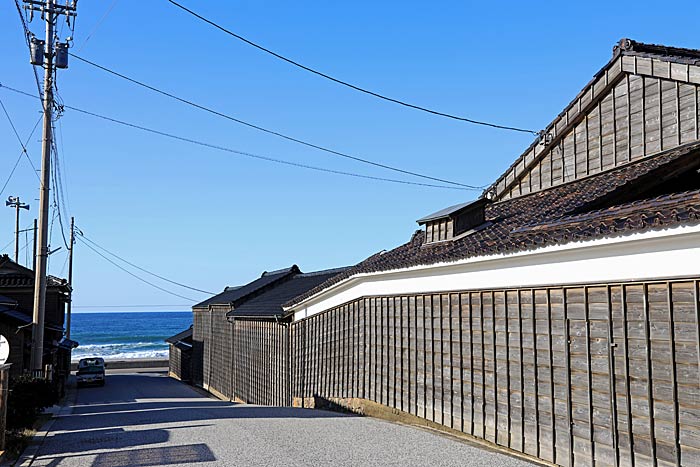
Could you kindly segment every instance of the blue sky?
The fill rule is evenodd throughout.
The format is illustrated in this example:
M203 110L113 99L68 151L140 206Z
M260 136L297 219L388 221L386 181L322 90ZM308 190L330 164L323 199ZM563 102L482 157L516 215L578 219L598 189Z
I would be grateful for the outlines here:
M67 111L60 120L60 144L67 194L66 208L89 238L139 265L180 282L211 291L252 280L262 272L297 264L305 271L348 265L407 241L416 228L415 219L449 205L472 199L480 193L374 182L277 165L178 142ZM326 73L392 97L471 118L538 130L545 127L610 58L613 45L621 38L700 49L697 22L700 4L691 0L660 9L656 1L624 5L605 2L381 2L181 1L187 6L254 41ZM476 185L490 184L533 141L530 135L490 129L425 114L374 99L289 66L194 19L164 1L117 0L110 14L95 28L114 0L80 2L72 52L151 84L242 119L333 149L414 171ZM399 175L332 156L225 121L122 81L74 60L58 76L59 94L66 104L186 137L272 157L375 176L394 177ZM96 305L192 303L141 284L78 243L75 261L75 305L84 311ZM35 88L19 19L12 0L0 4L0 41L4 44L0 83L30 92ZM21 221L26 227L37 214L38 183L27 160L22 160L2 197L19 195L33 206ZM24 139L39 117L39 102L0 89L0 97ZM4 115L0 113L0 180L3 184L21 150ZM14 211L0 208L0 248L13 239ZM65 276L65 247L51 257L50 273ZM40 165L39 137L36 133L27 149L36 167ZM148 279L196 301L207 296ZM43 36L43 25L35 18L30 29ZM63 244L55 224L51 246Z

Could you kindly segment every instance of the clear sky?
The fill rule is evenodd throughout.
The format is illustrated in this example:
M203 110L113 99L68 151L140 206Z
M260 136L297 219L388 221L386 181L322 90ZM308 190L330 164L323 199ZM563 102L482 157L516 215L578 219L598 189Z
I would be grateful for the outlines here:
M88 237L136 264L180 282L212 292L257 278L261 272L298 264L304 272L353 264L380 250L408 241L422 215L479 196L479 192L439 189L369 181L272 164L179 142L67 111L59 121L59 145L67 195L66 210ZM407 1L301 2L237 0L200 2L181 0L184 4L253 41L331 75L384 94L435 109L472 118L537 130L547 125L610 58L613 46L620 38L700 49L700 1L676 1L659 8L659 2L423 2ZM426 174L481 186L497 178L534 139L531 135L485 128L409 110L356 92L290 66L203 24L162 0L80 0L72 52L133 77L250 122L344 152ZM137 87L72 59L68 70L58 71L58 92L66 104L190 138L281 159L374 176L419 180L339 158L234 124ZM74 303L79 311L98 305L182 305L168 309L184 309L193 302L165 294L126 275L79 243L75 251ZM1 83L30 92L36 90L18 15L12 0L0 2ZM37 215L38 182L27 160L23 158L1 198L16 194L31 204L31 212L22 211L23 228ZM1 98L23 139L27 137L39 117L39 102L0 89ZM0 187L20 155L20 147L4 115L0 114ZM0 208L0 248L13 239L14 211ZM51 256L50 273L66 277L66 247ZM197 301L208 296L150 279L159 285ZM41 165L38 132L27 147L35 166ZM53 230L52 248L62 245L57 220ZM43 38L43 25L37 17L29 27ZM12 255L12 243L3 250Z

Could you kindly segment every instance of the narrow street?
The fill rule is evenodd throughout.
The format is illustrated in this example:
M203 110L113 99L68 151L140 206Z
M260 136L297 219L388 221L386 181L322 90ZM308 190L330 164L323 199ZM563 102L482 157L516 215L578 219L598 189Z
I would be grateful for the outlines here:
M185 385L158 373L127 374L117 373L108 376L106 387L80 388L71 411L57 419L44 440L32 465L49 467L88 466L95 467L181 465L231 466L235 465L284 466L330 465L339 466L378 465L414 466L443 465L490 467L515 467L533 465L527 462L420 429L367 418L322 411L234 404L210 398Z

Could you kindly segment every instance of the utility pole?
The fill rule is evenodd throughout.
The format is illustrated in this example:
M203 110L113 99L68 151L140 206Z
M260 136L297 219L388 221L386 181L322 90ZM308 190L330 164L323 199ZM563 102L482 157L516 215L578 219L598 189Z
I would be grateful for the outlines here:
M30 13L30 22L34 12L39 12L45 23L45 41L40 40L33 36L30 40L30 60L33 65L44 65L43 124L42 155L39 220L34 290L32 334L32 349L30 367L33 372L43 370L44 326L47 273L47 262L49 253L48 242L50 173L52 138L53 82L54 68L67 68L69 39L65 43L55 42L55 29L57 18L62 15L69 20L76 15L76 2L64 5L58 5L55 0L23 0L25 9Z
M34 219L33 226L33 251L32 270L36 272L36 265L37 245L37 232L38 228L37 223L37 219Z
M75 241L75 228L74 217L71 217L70 234L70 244L68 268L68 282L71 288L71 293L69 297L67 305L66 328L66 337L70 340L71 330L71 322L72 300L73 278L73 256Z
M20 209L24 209L29 210L29 204L22 203L19 197L14 197L10 196L6 202L6 206L14 207L16 210L15 238L15 262L19 264L19 244L20 222Z

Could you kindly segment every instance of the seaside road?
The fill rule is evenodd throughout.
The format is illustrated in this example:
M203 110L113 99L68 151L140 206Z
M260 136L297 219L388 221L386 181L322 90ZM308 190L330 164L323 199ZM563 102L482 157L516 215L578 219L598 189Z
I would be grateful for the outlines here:
M84 466L89 467L202 465L207 466L311 466L322 465L345 466L377 465L398 466L432 466L525 467L534 464L425 430L369 418L316 410L257 406L224 402L206 396L186 385L158 373L124 374L109 374L106 387L80 388L72 410L56 419L40 447L33 466L56 467Z

